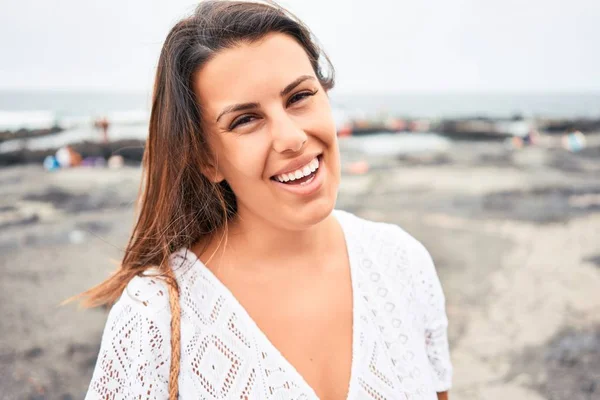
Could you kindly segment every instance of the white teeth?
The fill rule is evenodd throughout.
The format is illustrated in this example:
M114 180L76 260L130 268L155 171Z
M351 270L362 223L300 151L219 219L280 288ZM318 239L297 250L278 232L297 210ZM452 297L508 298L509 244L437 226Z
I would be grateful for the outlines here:
M319 168L320 162L318 158L315 158L313 162L313 163L315 170Z
M315 171L319 168L319 162L318 158L315 158L303 167L293 172L279 175L274 178L280 182L284 182L293 181L309 175Z

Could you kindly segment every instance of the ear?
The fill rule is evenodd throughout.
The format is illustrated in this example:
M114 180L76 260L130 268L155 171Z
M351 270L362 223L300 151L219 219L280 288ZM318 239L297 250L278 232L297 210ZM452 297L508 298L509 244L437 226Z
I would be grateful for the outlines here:
M210 161L202 166L201 169L202 174L211 182L215 183L219 183L225 179L224 176L219 169L217 163Z

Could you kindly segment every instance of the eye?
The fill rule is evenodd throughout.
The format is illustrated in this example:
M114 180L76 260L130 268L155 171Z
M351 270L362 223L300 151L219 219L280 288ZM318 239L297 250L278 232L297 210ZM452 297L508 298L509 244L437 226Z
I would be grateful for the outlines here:
M241 125L243 125L251 122L255 120L257 118L251 115L242 115L234 120L231 124L229 128L231 130L232 130Z
M288 105L291 105L296 103L308 97L314 96L318 91L319 90L316 90L312 91L304 91L297 93L290 97L288 101Z

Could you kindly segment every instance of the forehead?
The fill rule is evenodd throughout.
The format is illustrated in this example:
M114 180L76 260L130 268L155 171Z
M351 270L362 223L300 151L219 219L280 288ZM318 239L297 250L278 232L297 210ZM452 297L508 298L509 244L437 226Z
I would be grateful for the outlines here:
M266 36L257 42L247 43L241 43L234 47L220 51L216 56L209 61L195 74L194 89L206 111L210 112L220 107L243 102L260 102L260 98L266 96L279 96L279 92L287 85L302 75L315 75L307 54L296 40L287 35L279 33L274 33Z

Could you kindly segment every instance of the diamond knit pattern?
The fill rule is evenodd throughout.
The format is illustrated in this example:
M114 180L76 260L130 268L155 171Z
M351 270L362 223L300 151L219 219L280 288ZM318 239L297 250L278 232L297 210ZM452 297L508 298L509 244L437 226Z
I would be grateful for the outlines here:
M396 225L366 221L349 213L336 210L334 214L343 228L350 260L354 304L352 364L348 395L349 400L437 399L436 392L448 390L451 384L452 369L449 356L444 295L429 253L419 242ZM318 400L316 393L268 339L233 295L190 250L181 249L171 255L170 262L180 286L181 322L181 365L179 379L179 398L184 399L213 399ZM149 272L144 276L134 278L109 313L98 358L86 399L168 399L168 382L170 359L170 314L167 288L162 280Z

